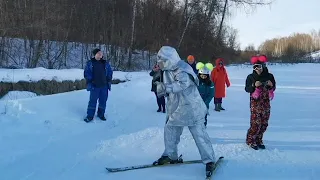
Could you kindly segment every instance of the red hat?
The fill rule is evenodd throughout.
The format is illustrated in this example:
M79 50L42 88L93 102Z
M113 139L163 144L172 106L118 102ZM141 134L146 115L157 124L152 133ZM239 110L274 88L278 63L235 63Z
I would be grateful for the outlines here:
M267 58L266 55L260 55L259 57L259 61L265 63L269 60Z
M255 64L259 61L259 57L257 56L252 56L251 59L251 64Z
M268 60L266 56L267 55L262 55L258 56L252 56L250 62L251 60L251 64L264 63L268 62Z

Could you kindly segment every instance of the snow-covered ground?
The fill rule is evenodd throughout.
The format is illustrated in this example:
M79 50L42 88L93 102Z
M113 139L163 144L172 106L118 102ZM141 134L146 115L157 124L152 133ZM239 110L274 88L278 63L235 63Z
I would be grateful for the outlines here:
M26 91L11 91L8 93L0 99L0 101L5 101L14 100L21 99L32 98L37 96L38 95L32 92Z
M114 173L108 173L104 167L115 167L150 163L159 158L164 148L163 139L163 128L165 121L165 114L156 112L157 107L154 94L150 91L151 78L146 71L127 74L131 81L113 86L107 105L107 122L96 119L91 123L86 123L82 120L85 114L89 96L88 92L84 90L52 95L5 101L0 101L1 111L6 113L0 116L0 180L86 180L90 179L99 180L147 179L158 180L171 180L175 179L192 180L204 179L204 164L198 164L156 168ZM223 155L226 159L214 176L218 180L238 180L242 179L269 180L317 180L320 175L320 115L319 111L320 97L320 64L299 64L297 65L283 65L270 66L270 70L276 78L278 87L272 105L270 123L264 138L267 149L256 151L249 149L245 144L246 133L249 126L249 96L244 90L245 77L253 70L246 66L233 66L227 68L232 85L227 90L227 96L224 100L225 112L214 112L211 104L208 126L207 130L211 138L214 149L217 156ZM179 153L183 154L185 160L200 158L194 142L186 127L179 145ZM67 78L68 74L58 73L63 78Z
M319 59L320 57L320 51L317 51L312 53L311 52L310 56L315 59Z
M48 69L40 67L36 68L16 69L8 69L0 68L0 82L8 82L29 81L39 81L43 79L46 80L54 80L58 81L69 80L75 81L76 80L80 80L84 78L83 75L84 70L82 69L63 69L59 70L55 69ZM129 74L124 72L118 71L114 71L113 79L125 80L127 79Z
M320 61L320 51L317 51L313 52L304 56L308 62L310 62L319 63Z

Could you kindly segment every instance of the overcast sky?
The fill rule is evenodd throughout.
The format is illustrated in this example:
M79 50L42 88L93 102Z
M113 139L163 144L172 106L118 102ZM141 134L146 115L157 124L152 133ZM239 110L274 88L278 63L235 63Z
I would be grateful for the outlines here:
M249 44L253 44L257 47L264 41L267 39L271 39L277 37L283 36L287 36L293 33L298 32L302 32L309 33L313 29L320 30L320 0L274 0L272 6L258 7L254 13L248 14L242 9L235 10L234 15L229 19L228 19L227 23L237 29L238 29L238 40L241 44L241 50Z

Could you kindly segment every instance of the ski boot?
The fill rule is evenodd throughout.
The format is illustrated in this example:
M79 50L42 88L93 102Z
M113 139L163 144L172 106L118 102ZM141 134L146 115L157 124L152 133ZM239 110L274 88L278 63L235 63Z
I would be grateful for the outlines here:
M153 163L153 165L157 165L172 164L183 163L182 156L181 154L180 157L176 160L172 160L167 156L161 156L158 160Z
M206 164L206 177L211 177L214 169L215 167L215 163L214 162L210 162Z

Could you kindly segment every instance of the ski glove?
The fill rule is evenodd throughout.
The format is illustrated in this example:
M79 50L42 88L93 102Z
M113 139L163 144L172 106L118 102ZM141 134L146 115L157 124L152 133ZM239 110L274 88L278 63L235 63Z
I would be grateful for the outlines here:
M258 99L262 90L260 88L256 88L254 92L253 92L251 96L255 99Z
M273 100L274 96L274 90L272 89L273 90L269 90L269 96L270 100Z

